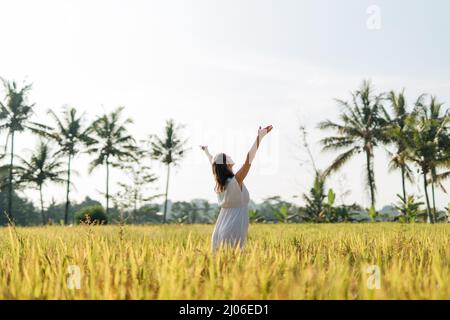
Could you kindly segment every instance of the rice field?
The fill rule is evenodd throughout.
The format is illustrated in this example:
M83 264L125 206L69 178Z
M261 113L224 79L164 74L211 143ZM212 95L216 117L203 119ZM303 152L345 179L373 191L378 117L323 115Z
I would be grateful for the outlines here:
M99 226L15 228L0 227L0 299L450 299L450 224L427 225L423 224L380 224L302 224L250 225L248 244L243 252L226 250L213 257L210 252L212 225Z

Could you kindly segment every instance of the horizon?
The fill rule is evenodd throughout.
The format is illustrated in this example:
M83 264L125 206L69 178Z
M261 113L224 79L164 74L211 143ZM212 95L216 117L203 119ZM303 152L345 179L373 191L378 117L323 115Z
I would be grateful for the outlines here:
M176 122L185 125L184 136L189 139L190 152L172 176L169 193L170 201L187 201L200 198L216 203L210 167L198 145L208 145L212 153L226 152L230 154L238 166L242 163L260 125L274 125L273 133L262 145L255 160L255 166L246 181L252 199L258 204L264 197L277 196L300 205L301 195L311 188L314 173L301 146L300 125L306 126L312 151L320 169L326 167L336 155L321 152L317 141L326 134L316 129L317 123L325 119L336 120L339 110L333 98L349 99L349 91L356 90L364 79L370 79L378 92L406 89L409 105L423 92L434 94L448 107L450 100L450 44L443 41L450 26L446 13L450 12L450 3L436 0L431 7L424 2L352 1L343 6L330 1L285 1L273 6L273 1L257 1L214 3L205 1L198 7L187 1L158 2L140 1L39 1L2 1L0 22L8 48L0 53L0 76L6 79L33 83L29 101L36 103L36 120L49 123L46 113L49 108L60 114L61 106L68 105L87 112L90 121L96 116L125 105L124 116L136 120L130 131L140 140L151 134L161 134L166 119L174 118ZM364 163L358 156L331 178L327 186L339 193L352 189L346 201L367 207L369 202L362 175ZM75 170L81 174L74 177L73 201L80 201L87 195L103 204L104 168L97 169L91 176L87 175L88 156L83 155L75 160ZM375 154L375 173L378 190L377 209L397 202L396 194L401 192L399 172L388 173L386 152L379 148ZM16 154L27 156L38 140L29 134L19 134ZM52 197L58 202L64 201L64 191L53 184L44 189L47 206ZM153 172L160 176L155 194L165 188L165 169L156 162L152 162ZM368 22L374 17L372 5L379 9L379 25L369 29ZM448 204L447 196L439 191L436 198L439 210ZM117 189L115 184L125 176L113 170L111 188L113 194ZM421 195L421 184L408 184L408 192ZM28 190L24 193L37 201L37 192Z

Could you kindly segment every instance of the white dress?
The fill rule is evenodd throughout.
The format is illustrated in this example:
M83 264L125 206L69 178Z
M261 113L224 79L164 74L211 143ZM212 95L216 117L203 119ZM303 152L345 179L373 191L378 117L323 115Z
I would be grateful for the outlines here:
M249 221L248 213L249 193L244 184L242 186L242 191L235 177L228 179L225 191L218 194L219 205L221 208L214 230L212 237L212 253L223 244L229 245L235 248L238 244L242 250L246 241L248 231Z

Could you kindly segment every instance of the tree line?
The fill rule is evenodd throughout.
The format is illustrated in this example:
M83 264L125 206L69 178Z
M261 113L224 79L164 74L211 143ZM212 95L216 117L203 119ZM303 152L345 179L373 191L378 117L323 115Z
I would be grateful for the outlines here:
M168 222L170 172L172 167L179 165L187 150L187 139L183 138L181 132L183 126L175 123L173 119L167 120L162 135L150 135L145 139L137 141L129 131L132 119L124 117L124 107L119 107L90 121L75 108L65 107L58 113L51 109L47 111L50 120L47 124L34 121L36 104L28 102L32 84L19 85L15 82L1 79L5 93L4 98L0 100L0 134L5 138L5 148L0 157L6 164L0 166L0 204L9 222L14 222L16 207L31 209L32 204L18 197L15 191L24 188L36 188L39 192L41 222L46 225L51 217L58 217L50 208L64 211L63 223L68 225L71 212L73 221L74 211L71 207L71 192L73 185L74 164L82 153L90 155L89 174L102 166L105 171L105 206L106 216L117 215L117 211L126 212L133 222ZM305 128L301 128L301 135L315 174L312 188L303 197L305 206L298 206L275 197L269 198L250 210L250 220L258 222L282 221L287 222L337 222L354 220L352 215L364 209L357 204L336 206L336 194L334 190L325 188L327 178L338 171L351 159L360 154L364 156L367 188L371 206L366 210L372 219L377 218L376 201L376 179L374 171L374 150L381 147L391 157L388 166L389 171L399 170L401 174L399 202L396 206L404 221L414 221L425 213L427 222L432 223L442 219L436 207L435 197L437 189L446 192L443 182L450 176L449 110L434 96L422 94L409 104L403 92L376 93L370 81L363 81L360 87L352 93L349 100L335 99L341 110L338 121L325 120L318 125L318 129L334 132L320 141L323 152L340 152L334 161L323 170L317 167L307 141ZM215 219L217 208L206 201L203 207L194 202L178 202L171 205L172 212L170 222L207 222ZM29 158L15 154L15 138L26 130L42 138ZM48 209L44 209L44 188L49 182L65 185L65 200L63 208L53 203ZM147 163L148 159L158 160L166 166L166 185L164 194L157 194L149 188L158 178ZM119 190L111 200L110 185L110 168L122 170L128 177L131 183L118 182ZM407 189L407 183L422 179L426 208L425 212L420 210L421 204ZM162 219L157 216L158 207L150 203L160 197L164 197ZM138 217L145 211L151 218ZM88 198L85 203L93 204Z
M186 150L186 140L180 137L181 126L171 119L167 120L163 136L151 135L142 141L138 141L129 133L129 125L133 123L132 119L123 117L124 107L119 107L112 112L98 116L88 124L85 114L81 114L74 108L64 107L61 114L47 110L52 122L47 124L39 123L33 120L36 105L29 102L29 94L32 88L31 84L19 85L15 82L1 78L6 97L0 102L0 132L6 140L4 151L0 158L9 160L9 164L0 167L1 189L5 194L4 212L9 222L14 222L15 188L33 187L39 190L42 223L46 223L43 200L43 188L48 183L66 184L66 198L64 210L64 225L69 223L70 194L72 186L73 165L81 152L90 155L89 173L100 167L104 167L106 172L105 190L106 216L110 214L110 168L119 168L134 177L133 185L120 184L123 190L120 194L125 199L117 201L117 205L127 206L131 202L136 206L141 201L147 200L142 193L146 184L156 181L157 177L150 172L150 168L142 165L142 160L148 157L159 161L167 166L167 180L165 194L163 222L166 222L170 167L178 165ZM28 131L42 138L30 158L25 158L15 154L15 140L18 135ZM149 146L145 149L140 145Z
M376 178L374 172L374 149L383 148L390 156L389 171L397 170L401 171L401 195L397 195L401 201L401 212L405 216L419 206L412 195L408 195L406 187L406 181L413 182L421 178L426 202L427 221L432 224L438 219L435 198L436 188L446 192L443 182L450 176L450 151L449 124L450 118L449 111L436 97L429 94L422 94L414 100L413 104L408 104L404 91L400 92L391 91L386 93L376 93L370 81L363 81L362 85L352 93L349 100L335 100L342 109L338 122L327 120L320 123L318 127L322 130L329 130L335 133L321 140L322 151L341 152L324 172L316 171L316 179L322 181L331 174L339 170L351 159L360 154L364 154L366 171L366 184L369 192L371 203L369 211L376 216ZM431 198L429 193L431 187Z

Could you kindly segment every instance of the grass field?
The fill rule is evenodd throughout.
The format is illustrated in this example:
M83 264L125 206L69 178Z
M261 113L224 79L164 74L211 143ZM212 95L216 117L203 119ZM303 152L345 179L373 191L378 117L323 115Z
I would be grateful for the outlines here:
M385 224L284 225L250 225L248 244L244 252L223 252L213 258L210 253L210 238L213 225L188 225L143 226L69 227L0 228L0 299L264 299L450 299L450 224L431 225L417 224ZM71 264L80 267L80 289L69 289L67 285L68 268ZM380 272L380 289L370 289L367 283L376 278L365 271L369 265L378 265Z

